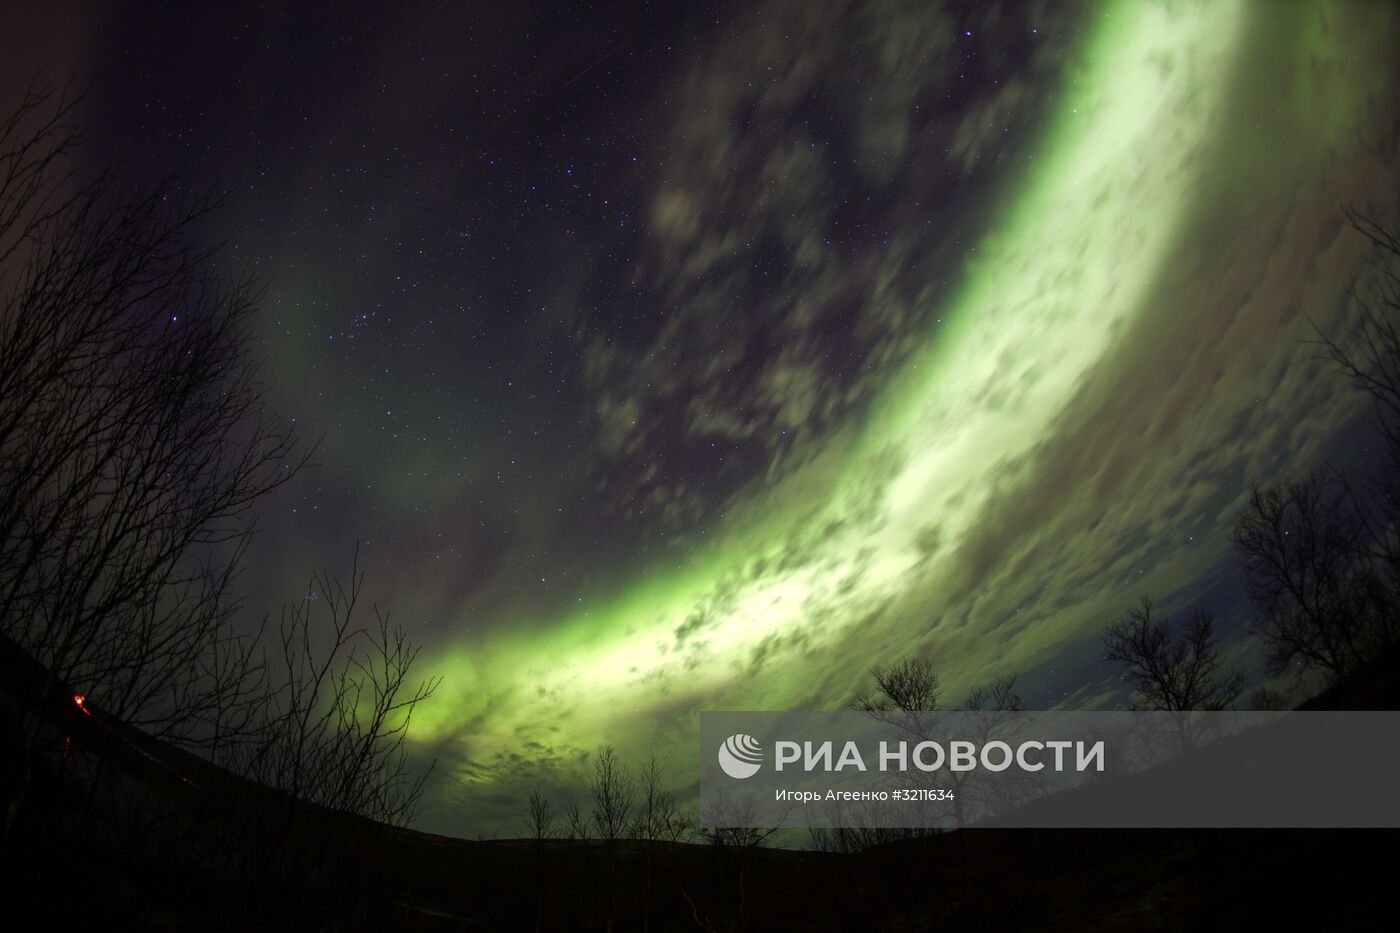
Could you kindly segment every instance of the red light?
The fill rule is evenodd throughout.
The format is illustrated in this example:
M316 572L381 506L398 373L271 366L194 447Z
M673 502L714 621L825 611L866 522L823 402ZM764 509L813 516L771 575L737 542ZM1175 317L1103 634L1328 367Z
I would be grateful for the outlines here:
M85 695L79 694L73 696L75 705L79 707L83 707L85 703Z

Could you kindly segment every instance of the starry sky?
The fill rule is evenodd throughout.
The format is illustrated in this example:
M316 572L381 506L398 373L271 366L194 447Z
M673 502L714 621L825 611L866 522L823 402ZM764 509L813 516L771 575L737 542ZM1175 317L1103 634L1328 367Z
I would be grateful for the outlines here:
M1166 609L1195 602L1219 612L1232 658L1257 671L1227 533L1250 485L1368 456L1364 405L1315 358L1310 325L1345 329L1369 275L1363 241L1342 228L1341 204L1396 217L1400 21L1385 2L870 2L341 4L337 6L9 3L0 48L6 101L35 73L92 84L80 110L84 158L146 185L174 173L231 191L216 225L230 268L251 269L268 283L255 325L272 407L320 445L317 465L265 502L245 584L257 612L306 596L312 570L346 571L358 540L370 595L424 647L419 664L444 682L414 723L414 756L437 759L420 825L462 835L518 833L529 787L567 795L601 741L634 758L654 750L681 792L694 789L698 709L833 709L867 686L867 667L917 654L935 659L952 699L983 680L1013 672L1030 706L1108 706L1124 699L1115 669L1099 660L1102 625L1147 592Z

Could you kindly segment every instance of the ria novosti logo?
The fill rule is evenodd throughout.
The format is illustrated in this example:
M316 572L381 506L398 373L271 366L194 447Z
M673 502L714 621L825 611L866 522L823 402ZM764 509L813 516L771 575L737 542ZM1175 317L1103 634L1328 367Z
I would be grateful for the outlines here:
M725 774L734 779L746 779L757 773L761 766L763 754L762 745L751 735L740 733L729 736L721 745L718 754L718 761Z

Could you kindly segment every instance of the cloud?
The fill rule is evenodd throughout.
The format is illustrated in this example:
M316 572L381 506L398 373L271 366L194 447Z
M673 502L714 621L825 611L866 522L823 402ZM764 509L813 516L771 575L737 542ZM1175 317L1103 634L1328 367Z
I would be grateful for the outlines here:
M1365 265L1368 247L1360 236L1344 227L1338 204L1368 202L1390 216L1400 215L1400 204L1375 205L1394 152L1353 148L1315 152L1306 174L1277 189L1272 178L1200 202L1156 278L1148 306L1085 380L1041 443L980 479L995 490L957 550L953 570L921 586L915 580L891 616L896 620L943 616L921 641L905 648L958 659L960 683L972 683L1001 669L1033 670L1076 643L1094 646L1102 624L1146 591L1190 600L1230 565L1229 532L1252 480L1272 482L1318 469L1342 438L1364 427L1365 401L1319 358L1313 327L1344 334L1358 311L1353 293L1366 294L1376 273ZM1239 139L1226 134L1198 156L1206 164L1238 153ZM890 622L890 642L909 629L907 621ZM869 644L868 632L846 645Z
M935 310L927 280L948 276L962 257L950 243L978 226L977 201L992 189L993 172L966 179L992 149L967 127L995 123L1001 150L1027 144L1039 115L1032 90L1056 77L1064 45L1041 40L1072 19L1072 9L1027 5L1017 17L973 19L974 40L951 10L925 3L891 0L880 3L769 3L753 9L724 44L705 51L665 103L671 123L665 163L649 182L647 223L624 277L648 315L585 314L578 332L594 412L597 485L613 508L639 522L686 528L723 508L752 481L798 466L867 401L922 337Z

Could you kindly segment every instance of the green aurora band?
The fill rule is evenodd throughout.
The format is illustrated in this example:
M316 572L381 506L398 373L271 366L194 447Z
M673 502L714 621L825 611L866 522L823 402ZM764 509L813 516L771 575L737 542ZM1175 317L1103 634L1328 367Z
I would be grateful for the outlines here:
M471 765L457 773L453 792L468 798L505 779L509 758L524 746L556 750L555 769L577 767L583 753L606 741L634 754L650 748L670 764L673 780L692 780L696 709L798 708L815 702L840 703L852 683L829 683L807 670L801 658L820 654L842 656L851 675L938 636L899 602L914 586L935 594L954 571L959 548L998 491L985 480L998 466L1031 456L1052 432L1083 381L1139 316L1201 193L1212 190L1212 162L1196 156L1225 133L1258 41L1256 20L1279 11L1234 0L1199 4L1122 1L1099 9L1057 96L1058 111L997 211L999 222L968 257L955 298L935 315L941 321L865 416L835 435L820 454L733 508L688 552L675 555L614 598L552 621L531 620L491 637L468 636L426 660L445 679L439 694L414 718L414 741L425 748L451 742ZM1315 57L1337 57L1340 36L1320 26L1325 8L1299 6L1282 17L1300 69ZM1334 87L1327 97L1290 103L1321 153L1352 130L1346 102ZM900 629L871 624L882 613L905 620L908 641L891 640ZM1060 646L1085 635L1083 624L1065 624L1051 639ZM754 657L780 656L760 677L752 676Z

